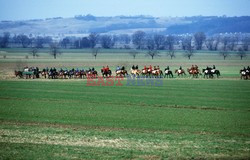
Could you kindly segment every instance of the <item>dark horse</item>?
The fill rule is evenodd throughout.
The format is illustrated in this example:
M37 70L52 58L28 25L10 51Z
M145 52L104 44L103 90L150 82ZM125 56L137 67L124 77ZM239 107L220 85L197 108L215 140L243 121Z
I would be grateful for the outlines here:
M250 75L248 70L242 69L241 71L240 69L241 79L243 79L247 80L248 79Z
M101 74L102 72L103 77L110 77L112 75L112 71L110 70L106 71L108 70L101 69Z
M164 79L165 77L169 78L173 78L173 74L171 70L168 70L166 67L164 73L165 71L165 74Z
M21 78L23 78L23 72L21 71L16 71L15 69L15 76Z
M220 71L219 70L211 69L203 69L202 71L204 74L204 79L205 77L208 78L213 78L214 77L214 73L217 77L218 79L220 75Z
M98 74L96 70L93 71L89 70L89 72L88 70L86 74L87 78L97 78Z
M127 70L120 70L116 71L116 76L124 76L128 75Z

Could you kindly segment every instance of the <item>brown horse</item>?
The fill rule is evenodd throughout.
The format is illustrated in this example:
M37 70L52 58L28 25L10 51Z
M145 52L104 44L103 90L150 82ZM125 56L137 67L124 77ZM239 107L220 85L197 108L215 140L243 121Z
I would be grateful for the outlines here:
M163 75L163 74L162 70L158 69L154 70L150 73L152 73L152 76L156 77L160 77L160 79Z
M23 78L23 72L21 71L16 71L15 69L15 76L21 78Z
M181 76L186 75L185 71L182 69L176 69L175 72L178 76L178 78L181 74Z
M191 69L187 68L187 71L190 75L191 76L192 74L193 78L198 78L198 76L200 73L199 69L195 68L189 68Z
M151 70L148 68L144 69L142 69L141 74L144 76L151 76L152 74L152 70Z
M77 72L76 70L74 73L74 77L77 78L82 78L81 73L80 71Z
M117 71L116 72L116 76L119 76L117 77L122 76L123 76L123 77L127 75L128 75L127 70L119 70Z

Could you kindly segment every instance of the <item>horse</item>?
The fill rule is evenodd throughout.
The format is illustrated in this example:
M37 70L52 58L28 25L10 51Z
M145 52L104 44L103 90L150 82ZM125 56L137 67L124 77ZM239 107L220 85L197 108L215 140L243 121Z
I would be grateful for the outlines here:
M23 78L23 72L21 71L16 71L15 69L15 76L21 78Z
M116 76L124 76L128 75L127 70L120 70L116 71Z
M186 75L185 71L182 69L176 69L175 72L178 76L178 78L181 74L181 76Z
M211 73L216 75L217 77L218 79L220 75L220 71L215 69L213 69L212 68Z
M135 76L139 76L141 73L142 72L138 69L132 69L131 67L130 73L131 71L131 75Z
M25 68L23 72L23 76L24 74L26 78L27 79L32 77L34 80L35 76L34 74L34 70L31 66L30 68Z
M46 80L48 73L47 71L41 71L41 74Z
M86 76L87 74L87 78L96 78L98 75L97 71L93 71L89 70L88 72L87 70Z
M110 77L112 75L112 71L110 70L107 71L106 69L101 69L101 74L102 72L103 77Z
M142 69L141 73L143 76L150 77L152 76L152 70L151 70L148 68L144 69Z
M87 76L85 71L84 70L80 70L80 76L83 80L84 76L86 77Z
M247 70L242 69L241 71L240 69L241 79L243 79L247 80L249 77L249 71ZM247 73L247 71L248 71L248 72Z
M193 78L198 78L198 76L200 73L199 69L193 68L189 69L188 67L187 70L187 71L190 75L191 76L192 74Z
M167 78L165 77L169 78L173 78L173 74L172 71L166 68L165 67L164 74L165 72L164 78Z
M70 70L69 69L68 74L69 79L74 78L74 75L75 71L74 70Z
M50 71L49 70L48 75L49 80L51 78L52 79L56 79L58 76L58 72L54 71Z
M211 69L202 69L202 71L204 74L204 79L205 77L208 78L213 78L213 73L212 75Z
M75 71L74 73L74 77L77 78L82 78L81 71Z
M59 71L58 73L58 77L63 79L64 77L64 71Z
M160 79L163 75L163 74L162 70L158 69L154 70L152 70L151 74L153 75L151 76L158 77L160 76Z

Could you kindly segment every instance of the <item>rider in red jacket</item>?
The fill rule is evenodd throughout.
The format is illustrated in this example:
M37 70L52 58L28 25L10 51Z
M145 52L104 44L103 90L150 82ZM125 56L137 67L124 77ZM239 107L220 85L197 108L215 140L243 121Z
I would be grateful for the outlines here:
M152 66L150 64L149 69L151 72L152 70Z

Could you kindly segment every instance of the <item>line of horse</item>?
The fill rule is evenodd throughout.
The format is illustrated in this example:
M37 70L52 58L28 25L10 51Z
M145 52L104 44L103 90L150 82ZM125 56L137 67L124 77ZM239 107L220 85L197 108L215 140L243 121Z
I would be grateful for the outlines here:
M31 67L29 68L25 68L24 71L15 71L15 75L16 77L29 79L30 78L35 79L33 78L38 78L42 77L46 79L46 78L51 79L68 79L77 78L81 79L86 78L94 78L98 76L98 74L96 70L91 70L93 69L87 70L80 70L76 69L76 71L74 68L70 70L65 69L65 70L62 69L58 71L54 68L49 70L50 69L42 69L40 72L38 68Z
M174 72L169 69L169 67L165 68L164 71L160 70L159 68L155 69L146 68L140 69L131 68L130 72L131 76L136 77L141 76L151 78L172 78L174 77L174 73L179 77L187 77L187 76L195 78L201 77L206 78L211 78L211 79L215 77L219 78L221 74L220 75L220 71L214 68L208 67L204 69L200 70L197 66L195 67L192 66L191 68L187 68L187 70L186 71L180 67L180 68L174 70ZM29 79L42 78L40 77L51 79L70 79L74 78L75 79L94 78L98 77L98 73L94 68L87 70L81 69L83 70L74 69L74 68L70 70L65 69L65 70L61 69L57 71L54 67L54 69L43 69L39 71L38 67L29 67L31 68L26 67L23 71L15 71L15 75L16 77ZM241 79L249 79L250 77L250 68L249 65L246 69L244 66L244 68L240 70ZM125 77L129 75L127 70L123 69L124 70L116 70L115 72L115 76L121 76ZM112 75L112 71L110 70L101 69L101 75L105 78L111 77Z
M202 69L202 72L197 68L199 67L194 67L192 66L191 68L187 68L187 73L181 66L179 69L175 69L174 73L177 74L178 77L184 77L188 75L189 73L190 77L197 78L200 76L202 76L202 73L204 74L203 78L214 78L215 75L218 79L220 75L221 75L219 70L208 67L206 69ZM150 77L157 77L172 78L174 77L173 73L174 72L170 70L168 66L167 68L164 69L164 72L158 68L159 69L152 69L154 70L147 68L145 70L145 68L141 70L137 69L131 69L131 75L136 76L141 76L139 75Z

